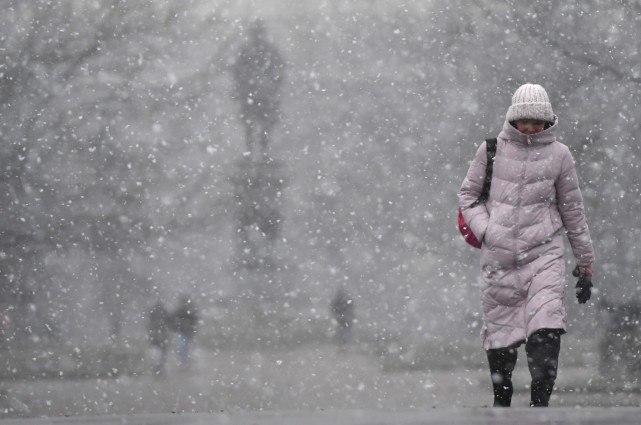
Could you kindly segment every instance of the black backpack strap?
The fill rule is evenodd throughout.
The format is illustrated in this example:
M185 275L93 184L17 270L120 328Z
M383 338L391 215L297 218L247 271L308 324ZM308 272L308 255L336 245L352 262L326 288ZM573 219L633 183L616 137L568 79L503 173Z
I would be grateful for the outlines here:
M490 139L486 139L486 148L487 152L486 169L485 177L483 187L481 193L479 197L470 207L475 207L481 203L485 203L489 198L489 194L491 185L493 170L494 159L496 154L497 144L497 138L492 138Z
M490 168L493 164L493 162L496 154L497 144L497 138L493 138L489 139L486 139L487 149L487 153L488 163L491 163Z

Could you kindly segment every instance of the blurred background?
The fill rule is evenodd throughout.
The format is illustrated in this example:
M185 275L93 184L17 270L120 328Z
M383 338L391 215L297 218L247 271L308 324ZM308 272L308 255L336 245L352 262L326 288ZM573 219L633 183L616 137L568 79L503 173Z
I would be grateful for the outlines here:
M192 337L198 350L279 349L345 341L398 367L429 368L443 360L462 367L474 356L482 364L477 276L478 252L464 243L456 228L457 190L480 142L499 133L514 90L527 81L545 86L560 121L559 138L574 154L597 256L594 281L598 292L589 306L578 306L574 298L571 252L567 255L569 334L566 340L584 356L623 365L625 377L638 370L638 264L641 254L639 154L641 64L639 57L641 2L596 0L563 2L354 0L350 1L84 0L0 0L0 311L2 315L0 371L3 380L149 374L149 310L159 301L171 316L185 300L198 320ZM341 316L348 316L350 333L340 335ZM338 294L345 298L343 310L330 307Z

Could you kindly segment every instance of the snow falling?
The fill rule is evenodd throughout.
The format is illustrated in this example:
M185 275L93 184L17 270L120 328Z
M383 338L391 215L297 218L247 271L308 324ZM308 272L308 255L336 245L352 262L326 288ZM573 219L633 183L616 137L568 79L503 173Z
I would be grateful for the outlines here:
M641 3L598 0L555 2L357 0L353 1L101 0L0 0L0 327L0 417L289 409L462 407L489 405L492 388L479 336L478 252L464 243L456 228L457 191L480 142L499 133L514 90L527 81L545 86L560 123L559 138L574 155L596 254L593 298L586 306L575 303L572 252L566 254L568 334L563 337L559 378L551 404L570 406L638 406L634 393L639 390L641 297L637 282L641 229L635 224L641 202L639 190L641 62L638 49ZM527 398L527 366L522 358L515 376L516 397Z

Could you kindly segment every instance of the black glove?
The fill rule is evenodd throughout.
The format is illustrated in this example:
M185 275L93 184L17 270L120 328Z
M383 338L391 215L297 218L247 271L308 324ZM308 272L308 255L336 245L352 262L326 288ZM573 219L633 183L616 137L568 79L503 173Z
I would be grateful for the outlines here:
M591 297L591 290L593 286L590 276L580 273L578 265L572 272L573 276L578 277L578 280L576 286L576 297L580 305L587 302Z

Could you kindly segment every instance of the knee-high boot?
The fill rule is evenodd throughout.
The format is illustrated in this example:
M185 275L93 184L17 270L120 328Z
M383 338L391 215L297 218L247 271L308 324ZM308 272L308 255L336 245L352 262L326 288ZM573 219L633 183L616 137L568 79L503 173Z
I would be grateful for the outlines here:
M510 407L513 392L512 375L517 359L517 352L516 348L487 349L487 354L492 380L494 396L494 407Z
M526 343L526 351L528 359L528 365L532 379L531 388L531 399L530 406L535 407L547 407L552 393L555 381L557 375L558 361L560 349L560 336L562 331L558 329L542 329L532 334L528 339Z

